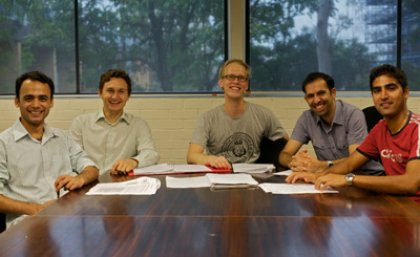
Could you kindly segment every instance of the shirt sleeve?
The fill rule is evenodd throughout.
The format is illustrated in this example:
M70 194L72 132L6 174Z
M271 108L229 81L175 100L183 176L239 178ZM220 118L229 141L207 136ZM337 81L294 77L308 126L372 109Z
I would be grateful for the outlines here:
M277 118L272 111L267 109L268 115L267 114L268 118L269 129L267 135L266 135L270 140L275 141L279 139L284 137L286 133L284 128L281 123Z
M74 141L80 145L83 149L83 141L82 124L81 117L79 116L73 119L69 128L70 135Z
M303 144L307 144L308 143L310 139L310 134L309 136L307 124L308 124L313 121L308 121L306 116L305 115L305 111L298 119L293 130L291 137L291 139L298 141Z
M66 137L69 154L71 162L72 169L79 174L87 167L90 166L98 167L88 156L78 143L71 138L70 133L68 133L64 132Z
M197 144L203 147L205 149L209 138L209 132L207 128L206 123L207 120L205 114L203 114L199 116L197 120L196 127L193 133L192 138L190 143Z
M0 194L3 194L3 191L5 183L9 180L9 176L7 166L7 161L6 146L4 141L0 140Z
M368 158L378 160L380 156L379 150L377 146L376 139L379 128L377 125L376 128L372 129L370 133L367 136L365 140L361 143L357 149L358 152L362 154Z
M355 144L359 145L363 142L367 135L367 127L364 115L362 111L358 109L354 109L354 110L349 117L347 121L347 126L348 130L346 135L348 144L351 145Z
M152 165L158 163L160 157L158 152L156 151L152 136L151 131L148 125L145 121L142 120L141 119L137 125L139 127L137 128L139 136L137 138L137 156L130 157L138 161L138 167L144 167Z
M418 125L416 128L417 129L414 129L412 134L410 138L412 143L412 146L410 150L409 156L409 160L416 159L420 159L420 130Z

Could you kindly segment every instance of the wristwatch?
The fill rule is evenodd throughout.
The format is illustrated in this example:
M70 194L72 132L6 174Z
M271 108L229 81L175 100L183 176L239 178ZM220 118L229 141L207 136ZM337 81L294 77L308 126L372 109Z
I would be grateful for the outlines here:
M346 183L348 186L352 186L353 185L354 177L355 179L355 174L351 173L349 173L345 175L345 179Z
M333 166L333 162L330 160L327 161L327 166L329 167Z

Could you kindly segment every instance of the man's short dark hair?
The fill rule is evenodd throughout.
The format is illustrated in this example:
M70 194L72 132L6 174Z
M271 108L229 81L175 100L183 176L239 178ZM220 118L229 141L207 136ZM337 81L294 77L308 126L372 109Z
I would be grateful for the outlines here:
M15 86L15 95L18 100L20 96L20 90L23 82L28 79L30 80L37 81L39 82L48 84L49 87L51 92L51 99L53 99L54 91L54 84L51 78L39 71L32 71L25 73L16 79Z
M373 85L373 81L377 78L383 75L385 75L393 78L397 80L398 82L402 87L404 89L408 87L408 84L406 75L404 71L397 67L389 64L385 64L374 67L371 71L370 74L370 82L369 80L370 85L370 89L372 92Z
M102 92L103 88L105 83L109 81L113 78L120 78L124 80L127 84L128 88L128 95L131 95L132 86L131 83L131 79L126 71L119 69L110 69L101 75L100 80L99 87L99 91Z
M320 72L313 72L308 74L302 83L302 90L305 94L306 92L306 85L315 81L319 79L321 79L325 81L330 91L334 88L335 88L335 84L334 79L330 76L324 73Z

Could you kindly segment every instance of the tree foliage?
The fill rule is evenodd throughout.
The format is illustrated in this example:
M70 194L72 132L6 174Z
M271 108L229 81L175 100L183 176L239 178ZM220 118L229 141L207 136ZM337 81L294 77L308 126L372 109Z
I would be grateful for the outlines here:
M12 92L14 78L24 71L38 68L53 77L59 87L58 92L76 92L76 75L78 71L81 92L96 92L99 75L109 68L121 68L129 71L134 79L134 91L192 92L211 91L217 87L217 70L225 57L225 6L223 0L77 0L77 11L73 0L0 0L0 55L3 63L0 67L0 74L4 82L0 88L0 92ZM308 72L319 70L329 72L336 80L340 90L365 90L367 74L373 63L377 63L376 57L369 53L368 45L354 38L339 38L339 31L348 29L353 17L338 16L338 3L344 0L250 0L250 63L253 70L251 90L300 90L300 82ZM420 27L412 25L412 31L403 37L403 49L409 49L418 54L420 50ZM403 67L420 88L420 79L413 75L418 73L420 59L413 54L407 59L402 59ZM415 0L403 0L403 13L419 20L420 2ZM317 20L323 24L305 24L306 20ZM355 4L365 2L361 0L345 0ZM341 21L331 28L332 19ZM303 24L295 23L298 17L303 20ZM76 10L79 15L75 21Z
M299 1L289 0L250 0L251 9L251 29L250 64L253 69L252 90L276 90L280 89L293 90L300 90L300 84L307 73L314 71L320 71L328 73L335 78L338 89L345 90L366 90L368 73L371 68L378 63L376 56L369 52L368 42L363 42L356 38L342 38L338 37L340 29L346 30L350 26L352 17L338 16L338 0L303 0ZM315 25L309 24L300 24L302 27L300 31L296 31L295 18L298 16L312 17L316 20ZM420 8L420 1L408 0L403 0L407 2L407 8L414 12ZM406 40L411 40L409 46L418 46L420 31L414 35L407 36ZM409 70L419 69L420 64L414 65L410 62L403 67ZM354 0L349 0L354 5L358 4L363 6L366 1ZM337 20L335 27L333 29L331 19ZM340 1L342 6L344 1Z
M81 41L82 57L84 65L97 68L89 71L97 74L110 67L122 67L132 71L139 70L144 70L153 78L147 88L156 91L210 91L216 82L215 70L224 57L224 20L223 1L167 0L132 0L122 1L112 0L110 5L101 7L88 1L82 1L81 14L82 39ZM94 78L93 73L85 78ZM92 81L87 80L85 84L90 85ZM96 46L102 45L102 49Z

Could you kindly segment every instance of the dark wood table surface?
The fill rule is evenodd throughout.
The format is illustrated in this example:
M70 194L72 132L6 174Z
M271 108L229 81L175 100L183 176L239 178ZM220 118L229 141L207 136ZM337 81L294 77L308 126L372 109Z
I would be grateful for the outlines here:
M420 256L420 204L416 203L420 199L398 196L375 194L350 188L334 194L273 195L265 193L259 189L237 189L213 191L207 188L195 189L167 189L164 177L159 177L163 184L155 195L145 196L134 195L92 196L84 195L89 187L65 195L52 205L37 215L29 217L0 235L0 256L264 256L393 256ZM268 175L256 178L261 182L284 182L284 177ZM100 178L100 182L120 181L128 177L113 177L106 175Z

